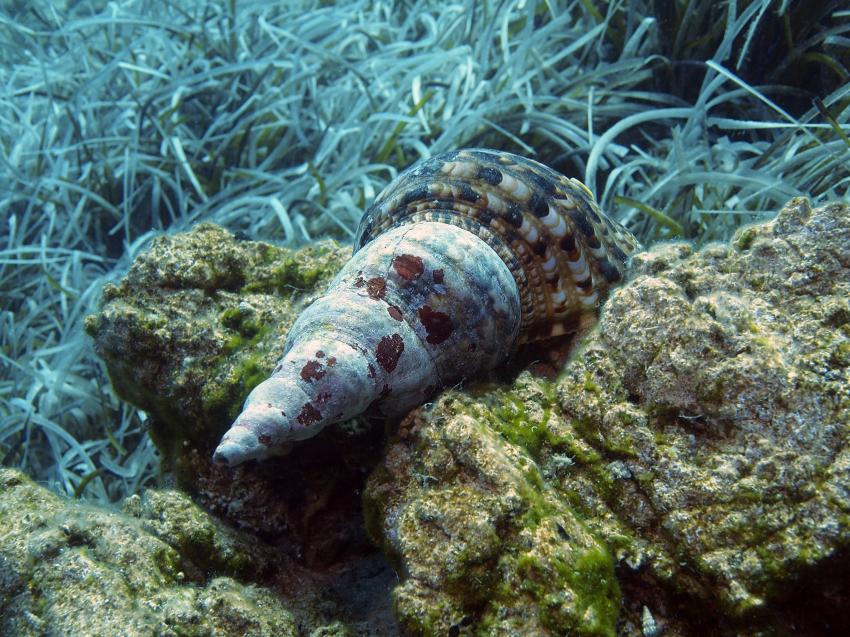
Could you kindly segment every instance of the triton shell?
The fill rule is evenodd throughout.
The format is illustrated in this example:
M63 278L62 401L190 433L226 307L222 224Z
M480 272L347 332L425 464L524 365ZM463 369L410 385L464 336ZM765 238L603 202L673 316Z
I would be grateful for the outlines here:
M471 149L446 153L420 162L399 175L376 199L362 219L351 258L320 297L300 315L288 334L283 356L270 376L250 393L241 412L214 452L215 462L231 465L286 452L290 443L312 437L327 425L349 419L369 409L394 417L427 400L437 389L480 374L501 364L523 343L576 332L595 321L597 308L608 289L624 277L629 256L640 247L630 232L601 213L586 186L531 160L501 151Z

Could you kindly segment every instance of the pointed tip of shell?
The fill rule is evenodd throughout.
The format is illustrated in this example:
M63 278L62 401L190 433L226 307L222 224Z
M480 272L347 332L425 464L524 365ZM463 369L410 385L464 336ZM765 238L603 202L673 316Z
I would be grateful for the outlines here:
M216 464L229 466L233 467L252 459L261 459L269 456L268 447L261 444L256 435L246 427L232 427L224 436L213 454L213 460Z

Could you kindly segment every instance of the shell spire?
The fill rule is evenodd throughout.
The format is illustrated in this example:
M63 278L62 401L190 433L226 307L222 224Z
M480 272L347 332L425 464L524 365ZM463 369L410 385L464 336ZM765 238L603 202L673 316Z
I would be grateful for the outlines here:
M349 419L369 409L394 417L427 400L439 388L497 367L522 343L574 332L591 323L607 289L623 278L628 258L639 246L633 235L599 211L590 192L579 181L568 179L538 163L508 153L479 149L450 152L421 162L401 174L378 197L362 219L352 257L330 284L328 290L301 314L289 332L282 357L271 376L250 393L241 412L215 451L214 461L230 465L285 453L292 442L312 437L326 426Z
M463 229L432 222L401 226L381 235L366 249L358 251L334 279L327 292L301 314L289 332L284 355L270 378L259 384L247 398L243 410L218 446L214 457L217 462L232 465L254 458L261 459L285 450L287 444L313 436L326 426L356 416L372 405L390 417L423 402L440 387L459 378L473 376L504 361L512 351L519 328L519 292L509 270L484 242Z

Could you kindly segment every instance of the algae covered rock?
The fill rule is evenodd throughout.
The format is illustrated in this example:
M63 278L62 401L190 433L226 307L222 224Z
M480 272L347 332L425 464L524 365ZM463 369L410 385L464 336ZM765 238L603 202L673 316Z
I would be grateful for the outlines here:
M621 546L619 554L634 576L647 577L692 600L682 613L714 618L720 628L767 625L816 634L848 621L835 604L850 595L846 578L838 575L850 566L850 357L850 208L836 204L812 211L804 200L794 200L772 221L740 230L729 246L711 245L696 253L687 244L666 245L637 256L633 281L612 296L597 327L557 384L558 401L568 423L599 456L594 462L580 462L558 481L561 491L581 494L593 528L605 536L627 535L634 540Z
M356 423L336 427L299 446L299 453L232 470L212 464L212 450L237 413L250 389L270 374L281 353L288 328L305 304L313 300L351 251L330 241L294 251L259 242L243 241L218 226L203 223L187 233L159 237L135 261L119 285L105 288L101 308L85 322L119 395L147 412L151 435L162 454L164 469L204 508L261 537L272 548L275 556L259 565L242 562L227 543L212 543L209 524L194 523L190 542L177 544L190 556L201 546L211 564L222 562L251 581L272 576L279 591L298 591L287 598L305 625L333 632L341 620L357 634L390 633L394 628L386 591L394 575L362 528L359 490L380 455L382 428ZM169 536L176 517L166 495L156 495L136 504L147 513L144 524L149 531ZM159 512L171 509L173 513L158 524Z
M262 242L241 241L220 227L202 223L187 233L157 237L146 251L138 256L119 285L106 286L100 311L86 319L86 330L94 339L96 353L104 360L118 395L146 411L151 416L151 434L168 464L187 480L206 463L212 440L228 427L249 391L270 373L283 348L284 336L306 300L336 272L350 251L328 242L294 252Z
M477 635L614 635L620 593L608 547L593 536L565 499L546 484L527 450L501 436L491 411L466 396L451 394L432 407L419 410L402 424L379 469L370 478L365 496L373 535L395 561L404 581L393 592L400 623L413 635L457 634L466 625Z
M0 634L21 636L50 634L99 636L124 635L246 635L275 637L299 634L292 616L275 593L265 587L242 584L234 578L247 571L263 572L262 553L243 537L232 534L201 512L187 497L174 492L151 492L145 498L133 497L128 506L136 511L135 517L63 499L38 486L16 470L0 469ZM161 499L168 501L168 507L159 511Z
M135 261L119 285L105 288L101 310L87 319L86 328L93 337L96 351L104 360L117 393L148 413L151 435L163 456L164 466L176 476L179 485L195 494L203 505L252 530L269 533L285 532L292 540L310 534L309 552L332 559L350 545L369 544L351 522L359 505L347 486L364 480L367 470L359 456L374 457L381 449L369 436L354 436L361 446L349 445L349 434L358 431L339 426L298 454L255 470L225 471L210 463L213 447L239 411L248 391L269 375L281 353L288 328L306 303L311 301L351 252L330 242L293 251L260 242L242 241L220 227L203 223L186 233L159 237ZM305 485L303 489L287 489L293 483Z
M120 393L150 413L154 437L181 479L208 508L270 538L289 561L282 571L311 570L310 583L362 591L349 605L380 610L385 588L321 574L354 563L375 565L362 526L397 569L393 603L402 630L415 635L612 635L788 632L819 634L847 626L841 610L850 600L850 474L850 211L840 204L812 211L804 200L795 200L771 222L742 229L729 245L710 245L697 252L688 244L664 244L635 257L633 278L609 297L598 324L579 345L557 380L536 379L527 370L503 386L471 380L383 431L363 423L330 428L283 458L223 471L211 465L208 454L251 387L271 370L290 322L344 258L344 250L327 245L296 253L238 239L212 226L159 240L119 286L106 290L104 308L87 323ZM212 567L240 574L252 564L220 540ZM170 527L150 514L147 530L168 537ZM210 531L204 524L191 526L208 546ZM13 574L0 580L4 590L21 586ZM191 546L169 543L192 557ZM336 631L332 621L320 631Z
M813 211L801 200L790 203L774 221L741 230L729 246L711 245L696 253L688 244L666 244L637 256L633 281L613 293L599 321L554 383L524 373L509 387L472 385L465 393L449 393L405 420L367 486L366 503L371 532L392 558L404 580L394 591L399 620L414 634L430 635L465 630L481 635L640 634L648 630L674 634L796 632L816 635L846 626L850 533L850 242L850 210L838 204Z

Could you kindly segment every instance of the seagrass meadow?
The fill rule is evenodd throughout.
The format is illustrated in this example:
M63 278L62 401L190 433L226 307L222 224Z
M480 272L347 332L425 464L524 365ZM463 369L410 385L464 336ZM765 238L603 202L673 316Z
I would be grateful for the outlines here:
M740 224L770 215L792 196L807 195L815 202L844 197L850 180L847 83L850 13L841 2L458 2L68 2L5 2L0 13L0 107L2 250L0 254L0 370L0 458L5 466L21 467L56 491L102 501L116 500L157 478L157 454L144 435L144 415L117 402L80 326L105 281L114 280L157 232L182 230L203 219L258 238L296 246L326 235L350 241L365 204L402 168L421 156L464 146L491 146L529 155L586 181L606 211L627 224L645 243L678 236L701 242L727 237Z
M640 259L639 271L649 277L708 246L694 273L714 267L710 251L720 244L750 249L744 225L771 222L788 202L780 235L796 237L787 219L803 219L824 236L840 213L788 213L806 197L812 210L850 199L850 11L844 0L621 0L292 1L262 0L6 0L0 3L0 470L21 470L35 486L3 473L2 484L61 512L68 497L127 512L152 525L157 513L137 499L145 489L172 485L176 458L156 426L170 418L154 400L147 410L120 400L93 338L100 328L93 320L108 296L126 298L121 281L151 248L163 264L186 256L166 250L173 237L218 241L236 253L255 240L274 244L275 255L309 255L288 265L273 292L307 289L328 280L354 238L363 211L399 172L418 160L463 147L489 147L534 159L589 186L604 212L627 227L655 255ZM576 479L579 491L611 468L578 444L558 462L539 450L558 444L522 429L512 415L482 435L479 423L528 409L593 411L557 393L566 385L604 394L595 360L556 386L524 378L522 390L535 399L524 406L498 388L487 405L468 408L481 422L468 421L464 394L442 405L441 416L418 415L415 422L438 421L485 436L487 451L506 441L528 451L530 467L498 478L529 501L536 532L554 547L562 526L582 540L583 560L601 573L614 572L599 536L627 534L607 512L587 529L583 518L546 529L540 520L555 510L571 521L567 505L550 496L549 481ZM626 556L664 555L669 581L698 583L674 594L713 600L702 576L729 586L706 607L744 616L719 630L751 625L750 610L775 593L768 580L794 559L761 560L764 579L750 582L714 552L728 547L719 530L703 553L716 561L685 572L675 564L678 548L655 536ZM423 478L374 458L379 469L364 486L367 530L379 546ZM400 591L411 632L429 634L416 604L478 609L485 601L465 598L447 572L447 593L436 601L412 584ZM267 327L238 325L228 346L256 384L260 379ZM799 312L847 339L840 289L832 287L824 316L806 306ZM462 448L462 436L440 441L426 426L390 447L406 458L414 448ZM824 338L811 346L831 372L847 369L847 345ZM614 584L593 601L595 634L604 634L616 617ZM529 553L515 562L542 582L550 556ZM666 432L645 435L684 458L688 442ZM428 560L386 540L385 552L408 566ZM266 561L243 539L234 539L251 571ZM582 421L627 437L633 435L595 412ZM435 612L426 618L463 636L473 630ZM267 629L302 634L284 609ZM139 314L152 317L156 307L145 305L169 286L158 281ZM587 488L599 504L614 492L608 483ZM552 566L580 595L590 584ZM703 522L684 515L675 532L685 535ZM504 546L519 552L525 532L518 527ZM650 491L650 462L634 478ZM754 349L775 342L750 329ZM175 397L171 416L194 413ZM562 476L575 462L585 465L579 478ZM493 518L507 514L488 490ZM247 567L228 563L224 571L237 578ZM221 543L218 522L200 522ZM227 597L229 581L204 594ZM725 254L730 271L745 272L734 257ZM686 411L699 401L682 398L675 408ZM761 293L760 282L748 280L747 295ZM226 397L247 390L242 377ZM724 391L698 397L713 403ZM503 582L500 600L513 593Z

